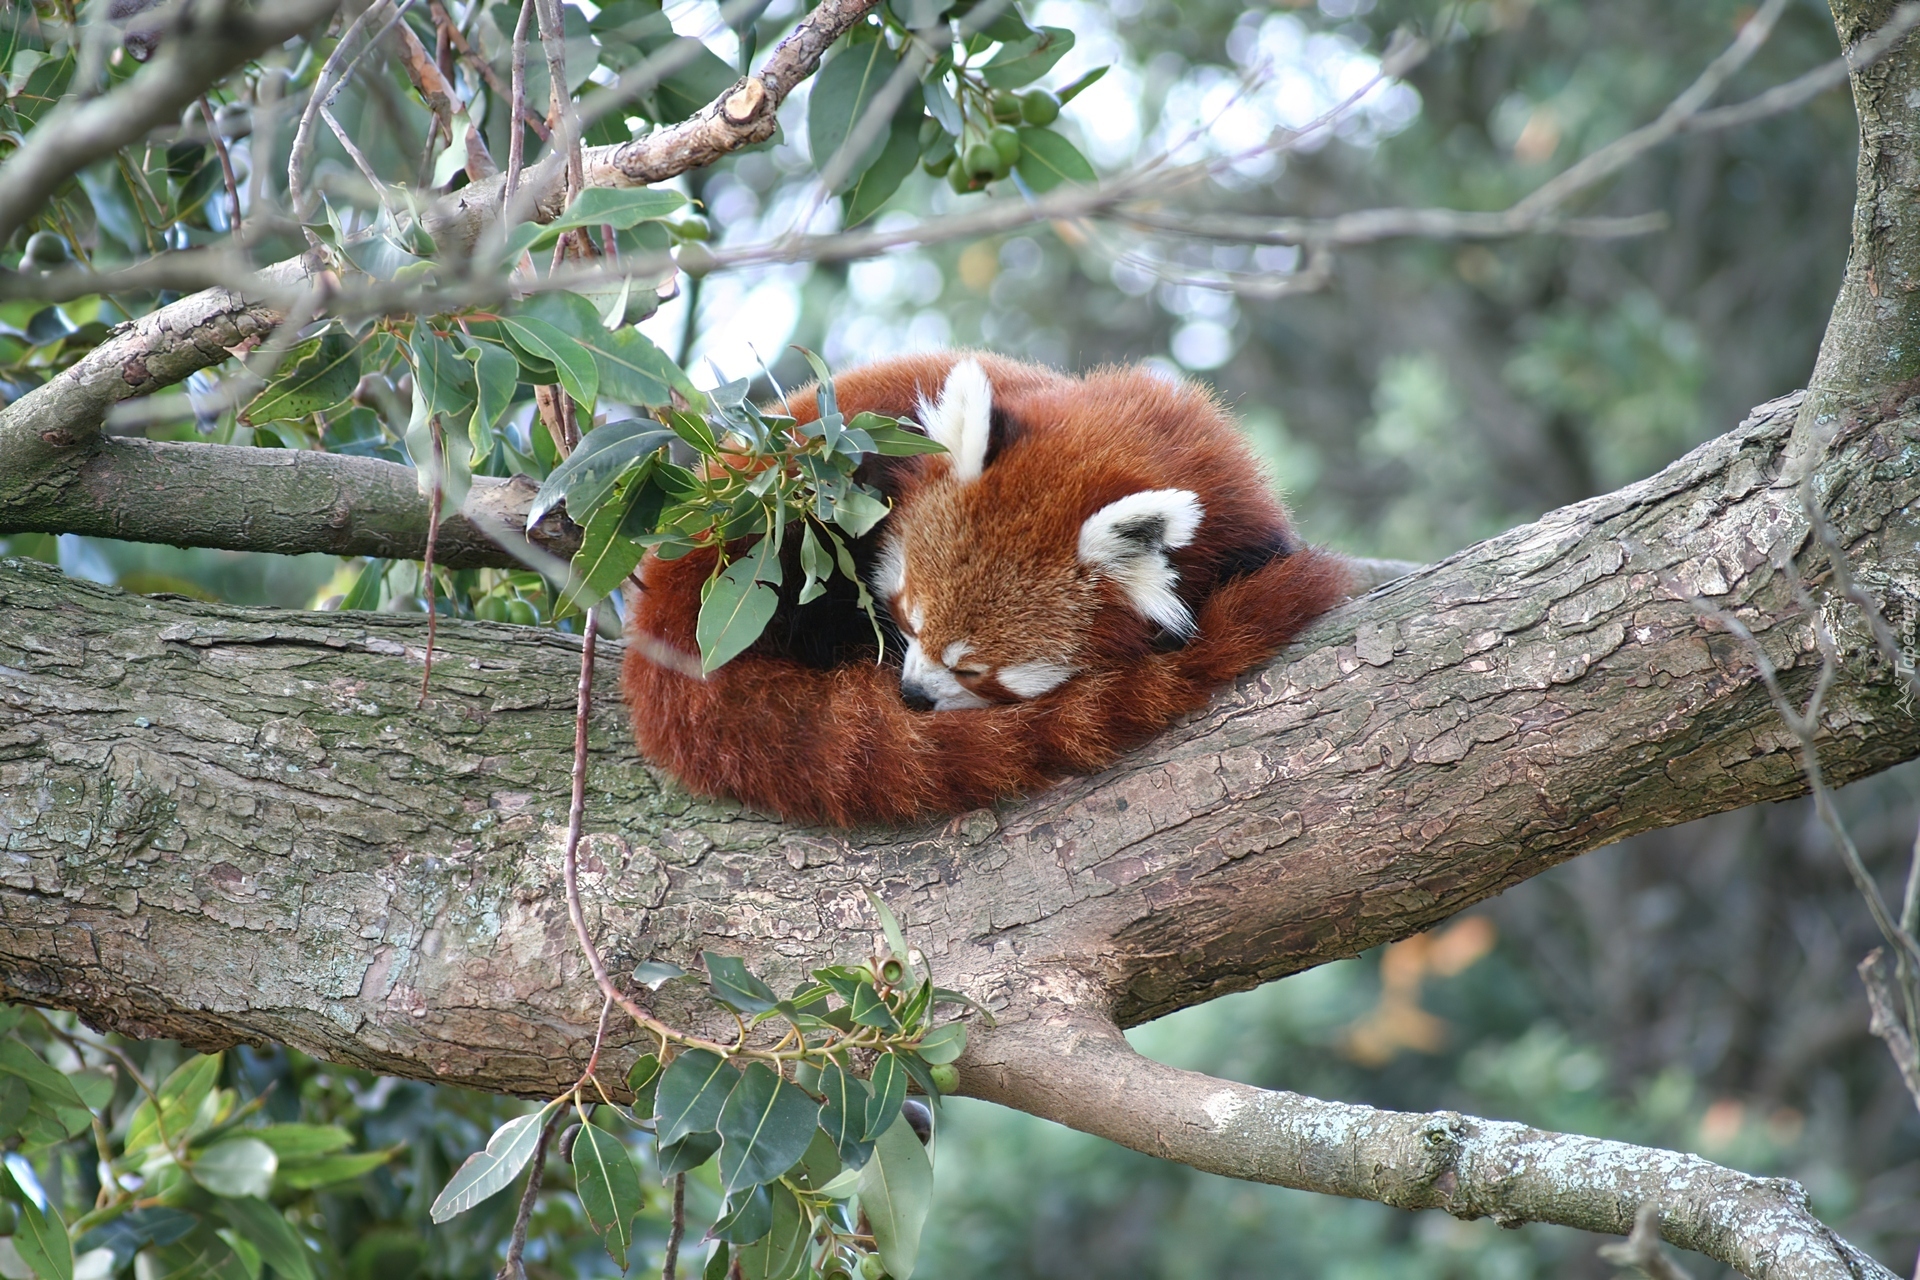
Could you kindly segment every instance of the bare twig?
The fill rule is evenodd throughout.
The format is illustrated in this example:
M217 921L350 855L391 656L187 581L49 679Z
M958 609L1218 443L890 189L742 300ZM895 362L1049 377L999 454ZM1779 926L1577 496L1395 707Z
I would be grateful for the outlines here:
M1858 964L1857 971L1866 989L1871 1013L1869 1031L1885 1043L1916 1106L1920 1108L1920 1047L1896 1007L1893 985L1886 971L1885 952L1876 947Z
M686 1220L685 1201L686 1174L682 1172L675 1176L670 1229L665 1249L661 1280L677 1280L677 1267L679 1253L684 1236Z
M549 1143L557 1125L567 1111L557 1106L543 1127L531 1160L527 1180L518 1208L504 1264L496 1276L496 1280L527 1280L523 1257L531 1216L541 1188Z
M401 22L394 29L400 48L401 62L414 86L451 141L457 118L466 105L459 100L455 89L432 54L426 49L408 24ZM464 125L466 156L465 171L470 180L480 180L499 172L482 134L472 119L468 118ZM444 35L448 28L443 26L439 28Z
M1641 1206L1636 1215L1632 1231L1624 1242L1601 1245L1596 1252L1601 1258L1620 1267L1636 1269L1649 1280L1691 1280L1690 1274L1661 1249L1659 1229L1660 1211L1657 1203L1650 1201Z
M214 111L207 96L203 93L199 100L199 106L208 128L211 142L221 167L229 206L229 232L238 238L241 232L242 208L237 179L227 141L222 135L217 123Z
M524 162L524 127L521 122L528 114L526 95L526 57L529 24L536 0L523 0L513 37L511 70L512 80L509 117L510 123L509 159L503 191L503 205L509 207L517 191Z
M312 212L308 179L317 119L352 75L362 57L379 43L389 28L403 16L409 0L376 0L347 28L324 63L295 132L288 161L288 198L295 217L303 222ZM376 22L385 22L376 35L366 39L366 31Z

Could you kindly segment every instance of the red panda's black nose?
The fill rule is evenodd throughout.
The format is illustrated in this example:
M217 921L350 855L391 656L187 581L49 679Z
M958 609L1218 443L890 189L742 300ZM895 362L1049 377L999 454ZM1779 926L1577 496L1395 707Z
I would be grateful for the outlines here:
M901 686L902 699L910 709L917 711L933 711L936 706L936 701L918 686L904 682Z

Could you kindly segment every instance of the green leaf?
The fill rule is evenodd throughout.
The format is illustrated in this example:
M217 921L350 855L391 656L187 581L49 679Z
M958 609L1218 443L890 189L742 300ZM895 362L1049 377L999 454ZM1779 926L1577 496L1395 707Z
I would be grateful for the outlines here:
M549 1116L558 1103L549 1103L538 1111L511 1119L494 1131L485 1149L468 1157L431 1205L431 1220L441 1224L508 1186L532 1157Z
M553 366L561 386L589 415L597 402L599 375L593 356L578 342L550 323L530 316L503 317L501 325L515 346Z
M1065 182L1091 184L1097 181L1097 176L1088 161L1067 139L1049 128L1020 128L1021 153L1015 167L1023 181L1036 193L1046 192Z
M854 1022L888 1031L896 1031L900 1029L897 1019L875 988L867 984L863 984L855 990L851 1006L851 1015Z
M717 1122L722 1141L718 1165L723 1188L730 1193L744 1186L774 1181L794 1165L806 1151L817 1124L820 1107L807 1094L762 1063L750 1063L728 1097Z
M810 521L803 524L802 541L800 557L805 580L798 598L798 604L805 604L825 593L825 580L831 576L834 566L832 557L821 544Z
M58 1213L50 1207L43 1211L21 1186L17 1225L12 1240L22 1259L40 1280L72 1280L74 1269L73 1251L65 1226ZM20 1186L9 1170L6 1176Z
M866 1138L866 1118L871 1092L867 1084L845 1070L836 1062L830 1062L819 1071L819 1089L825 1096L819 1122L821 1128L834 1145L843 1163L850 1167L861 1167L871 1155L872 1145Z
M82 1099L86 1107L94 1111L104 1112L110 1104L116 1089L116 1079L101 1068L89 1068L71 1074L68 1079Z
M258 1138L248 1136L233 1138L215 1144L194 1155L189 1171L194 1180L216 1195L227 1197L264 1197L270 1190L279 1162L274 1149Z
M773 1008L778 1001L778 996L766 983L748 971L742 958L703 952L702 959L708 971L712 990L717 998L739 1012L756 1014Z
M475 408L468 424L472 465L480 465L493 450L494 428L511 404L519 384L519 366L514 356L502 346L485 342L474 342L464 354L474 365L476 396Z
M1039 40L1029 38L1006 45L985 64L981 73L990 88L1009 89L1028 84L1044 75L1074 46L1075 38L1072 30L1056 27L1041 27Z
M1111 67L1107 65L1102 65L1087 72L1056 92L1056 96L1063 105L1102 78Z
M690 1172L704 1164L715 1155L720 1145L719 1135L714 1132L698 1132L689 1134L677 1143L661 1144L659 1154L659 1170L663 1179L670 1179L679 1173Z
M966 1042L966 1029L962 1023L948 1023L930 1030L922 1039L917 1049L920 1056L930 1063L937 1065L954 1062L964 1050Z
M369 1152L328 1155L289 1166L283 1164L277 1176L278 1184L289 1189L300 1190L316 1188L353 1180L389 1162L404 1147L395 1147Z
M253 398L240 415L250 424L303 418L338 406L350 398L362 374L358 343L348 334L332 326L322 333L297 344L289 351L274 379Z
M942 1092L932 1077L928 1065L913 1051L899 1051L898 1055L912 1082L918 1085L932 1105L937 1107L942 1096Z
M644 548L625 532L634 499L602 504L587 522L580 547L570 564L574 579L560 600L561 612L585 608L604 599L632 573L644 555ZM642 489L658 498L658 491L647 484L652 459L643 460L640 471L629 484L629 492L638 498ZM660 502L652 503L656 518Z
M634 979L656 992L665 982L678 978L687 976L687 971L672 963L656 960L647 960L637 965L633 973Z
M663 1148L677 1142L687 1135L715 1130L723 1104L738 1078L738 1072L717 1054L705 1049L689 1049L679 1054L665 1069L657 1091L655 1111L657 1135Z
M338 608L342 611L373 611L378 609L386 572L392 563L389 559L377 558L368 562L357 578L354 585L342 599Z
M709 674L756 642L778 606L779 560L772 554L771 539L763 538L754 551L728 565L712 583L712 587L701 606L696 626L696 637L700 647L703 674Z
M87 1110L86 1104L65 1074L50 1066L22 1042L12 1039L0 1040L0 1074L18 1079L26 1086L32 1097L50 1106L71 1109Z
M572 228L611 225L617 230L627 230L642 222L666 219L683 208L689 203L683 194L668 189L644 187L625 188L589 187L584 189L558 218L545 227L548 235L557 237L560 232Z
M835 502L833 522L856 538L864 535L889 514L891 509L887 503L860 486L852 486Z
M918 133L923 114L921 102L910 93L895 113L880 152L847 189L844 198L843 226L854 227L877 213L918 165L920 149Z
M237 1232L257 1247L263 1260L286 1280L316 1280L310 1252L279 1209L258 1198L249 1197L219 1201L219 1210Z
M413 357L416 389L424 400L429 413L463 423L469 419L475 407L475 368L449 342L434 331L428 321L421 319L415 322L409 344Z
M903 929L896 915L876 893L869 888L866 893L880 923L890 951L905 965L911 966L911 960Z
M920 1240L932 1195L933 1173L930 1157L904 1116L898 1117L876 1142L874 1156L861 1171L859 1205L869 1221L884 1268L896 1280L910 1280L917 1263Z
M0 1076L0 1140L16 1133L27 1115L32 1099L30 1088L23 1080L15 1076Z
M627 1266L627 1252L633 1240L633 1221L643 1205L639 1180L625 1146L616 1137L589 1121L581 1126L574 1143L572 1157L576 1191L591 1228L601 1235L608 1254L623 1271Z
M730 1247L726 1241L719 1241L703 1272L702 1280L726 1280L730 1270Z
M157 1092L162 1107L157 1116L151 1099L141 1102L129 1123L125 1150L131 1153L160 1142L162 1127L168 1141L177 1142L190 1134L195 1120L217 1081L221 1065L221 1054L194 1056L173 1071ZM4 1048L0 1046L0 1069L4 1069Z
M812 1238L811 1223L792 1191L784 1185L776 1184L768 1188L771 1199L771 1222L768 1230L761 1238L738 1249L735 1260L745 1280L790 1280L800 1273L809 1256L808 1246Z
M815 77L808 108L809 143L816 168L826 171L894 70L898 59L883 39L846 46L824 64ZM845 170L834 191L846 190L875 160L886 143L888 132L879 133L861 155L844 158Z
M693 400L698 394L684 373L653 343L636 329L628 327L610 331L601 326L580 340L589 351L598 367L600 392L617 401L654 408L668 407L676 390L684 399Z
M721 1215L709 1231L710 1237L735 1244L748 1244L766 1235L773 1225L773 1201L769 1190L764 1184L755 1184L737 1191L726 1200Z
M906 1094L908 1076L900 1056L890 1051L878 1056L868 1086L869 1092L863 1117L863 1140L873 1142L890 1129L897 1118Z
M874 452L883 456L906 456L947 452L945 447L920 432L911 430L899 424L898 420L864 411L848 423L848 431L865 431L874 441Z
M924 103L928 112L948 135L958 138L963 131L964 121L960 106L947 86L943 74L924 80L922 86Z
M225 1243L231 1251L246 1280L260 1280L264 1267L264 1260L257 1246L230 1228L221 1228L216 1233L217 1237ZM232 1266L221 1265L214 1268L212 1274L223 1280L232 1280Z
M661 1073L661 1068L657 1055L649 1053L639 1056L625 1078L634 1095L631 1109L636 1117L651 1116L654 1110L655 1095Z
M673 437L672 433L645 419L628 419L599 425L586 433L570 455L553 469L536 493L527 517L529 530L554 507L566 500L570 519L584 525L610 493L621 475L633 464L667 444Z

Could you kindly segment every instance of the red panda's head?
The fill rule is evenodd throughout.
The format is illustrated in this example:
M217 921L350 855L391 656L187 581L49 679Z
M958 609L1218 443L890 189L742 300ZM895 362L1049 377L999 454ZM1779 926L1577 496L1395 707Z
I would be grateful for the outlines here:
M1188 637L1195 626L1190 609L1175 591L1180 577L1168 553L1192 542L1205 513L1196 492L1180 488L1131 488L1113 476L1046 454L1043 440L1023 440L988 466L994 414L992 386L978 361L968 358L953 367L937 402L921 401L921 419L930 436L949 451L929 464L925 478L890 524L874 582L907 641L901 689L910 703L943 711L1039 698L1085 671L1140 652L1158 634Z

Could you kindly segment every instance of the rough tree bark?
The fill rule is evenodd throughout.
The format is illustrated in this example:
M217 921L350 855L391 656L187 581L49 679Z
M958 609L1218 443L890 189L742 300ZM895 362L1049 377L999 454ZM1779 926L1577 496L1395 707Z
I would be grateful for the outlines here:
M1917 441L1901 359L1914 315L1903 264L1914 250L1910 91L1920 60L1906 53L1854 78L1864 129L1855 253L1810 395L1775 402L1655 477L1492 539L1327 616L1278 662L1107 775L921 831L840 833L784 828L730 806L693 802L634 760L609 677L596 707L583 884L599 945L615 964L737 951L776 983L871 946L870 886L891 902L942 978L997 1010L960 1062L963 1090L1221 1172L1394 1203L1627 1232L1641 1202L1660 1201L1662 1234L1755 1275L1887 1275L1808 1218L1796 1189L1691 1160L1450 1116L1396 1116L1234 1086L1147 1063L1126 1049L1117 1029L1413 932L1551 864L1638 831L1805 789L1796 755L1740 642L1697 617L1684 592L1739 615L1801 694L1819 660L1784 562L1797 554L1841 646L1840 682L1822 725L1823 764L1838 783L1920 754L1920 726L1852 611L1826 596L1798 490L1808 468L1858 574L1891 609L1920 608ZM600 1003L570 934L559 881L575 646L561 635L443 623L431 699L414 710L424 628L408 617L247 610L128 596L13 560L0 563L0 990L124 1030L210 1046L270 1038L379 1071L528 1094L570 1085L587 1053ZM668 984L654 1001L667 1021L698 1023L700 1004ZM1843 35L1873 28L1889 4L1835 4Z

